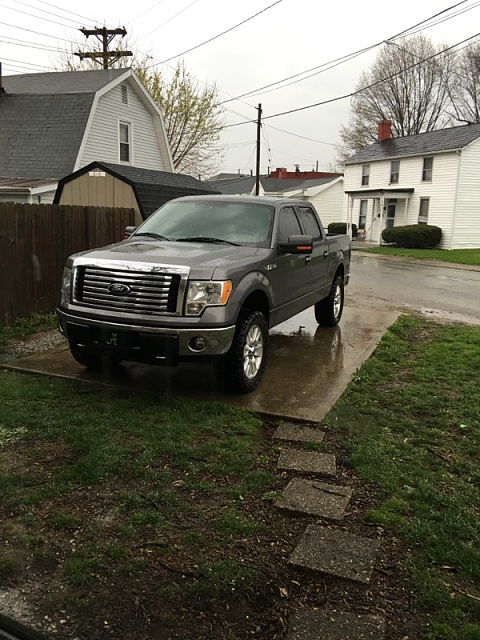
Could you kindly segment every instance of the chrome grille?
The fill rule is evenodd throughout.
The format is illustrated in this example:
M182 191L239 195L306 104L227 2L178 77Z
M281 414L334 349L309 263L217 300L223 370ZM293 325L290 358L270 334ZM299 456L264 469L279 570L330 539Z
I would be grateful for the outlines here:
M180 274L163 272L99 267L99 266L86 265L77 268L75 291L75 301L85 306L106 310L128 313L147 315L160 315L175 314L181 278ZM129 292L120 294L112 292L112 285L122 285L127 288Z

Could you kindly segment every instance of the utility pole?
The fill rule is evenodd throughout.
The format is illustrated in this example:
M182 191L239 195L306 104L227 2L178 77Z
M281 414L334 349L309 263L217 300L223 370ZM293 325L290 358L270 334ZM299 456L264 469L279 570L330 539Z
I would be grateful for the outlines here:
M108 49L109 44L111 43L115 36L119 35L123 38L127 33L124 27L113 29L108 29L105 27L101 28L90 29L81 28L80 30L88 40L89 35L96 36L102 44L103 50L101 51L78 52L74 53L79 57L81 61L85 59L91 59L103 65L103 69L108 69L111 65L114 62L125 56L131 56L134 54L130 51L122 51L118 50L110 51ZM101 60L97 60L97 58L101 58Z
M260 158L261 152L260 139L261 127L262 105L258 103L257 131L256 152L256 173L255 192L256 197L259 195L260 175Z

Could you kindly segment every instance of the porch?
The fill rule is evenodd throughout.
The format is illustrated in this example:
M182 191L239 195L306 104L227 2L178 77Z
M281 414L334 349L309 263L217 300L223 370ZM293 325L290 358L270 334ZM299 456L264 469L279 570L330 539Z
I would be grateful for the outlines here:
M414 192L414 188L390 189L365 189L345 192L348 197L347 220L347 225L357 224L357 241L365 245L377 246L382 244L382 232L385 228L400 225L407 224L408 207L410 198Z

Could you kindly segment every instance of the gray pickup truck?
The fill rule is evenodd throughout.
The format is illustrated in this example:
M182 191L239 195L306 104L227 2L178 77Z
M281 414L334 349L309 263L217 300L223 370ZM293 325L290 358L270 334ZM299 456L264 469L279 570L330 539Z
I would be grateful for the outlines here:
M333 326L339 322L343 311L344 289L350 274L350 238L346 235L327 236L313 206L308 202L288 199L242 196L192 196L172 200L159 209L137 228L127 228L127 240L109 246L76 254L69 258L64 270L60 304L57 311L60 332L67 337L73 357L82 365L91 368L114 365L123 360L174 366L181 361L208 359L212 361L220 379L230 391L245 393L254 390L263 376L267 358L270 328L313 306L318 325Z

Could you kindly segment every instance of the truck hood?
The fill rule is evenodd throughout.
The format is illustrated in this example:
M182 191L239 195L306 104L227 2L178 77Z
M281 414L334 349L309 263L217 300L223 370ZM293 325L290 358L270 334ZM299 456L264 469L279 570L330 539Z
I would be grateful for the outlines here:
M264 254L266 250L254 247L236 246L210 243L162 241L144 238L136 240L133 238L122 242L97 249L82 252L72 256L73 260L80 256L84 259L91 259L93 264L97 261L124 260L130 262L149 263L153 265L184 266L190 268L190 278L210 279L217 268L222 271L237 267L244 262L251 263L253 257L260 252Z

